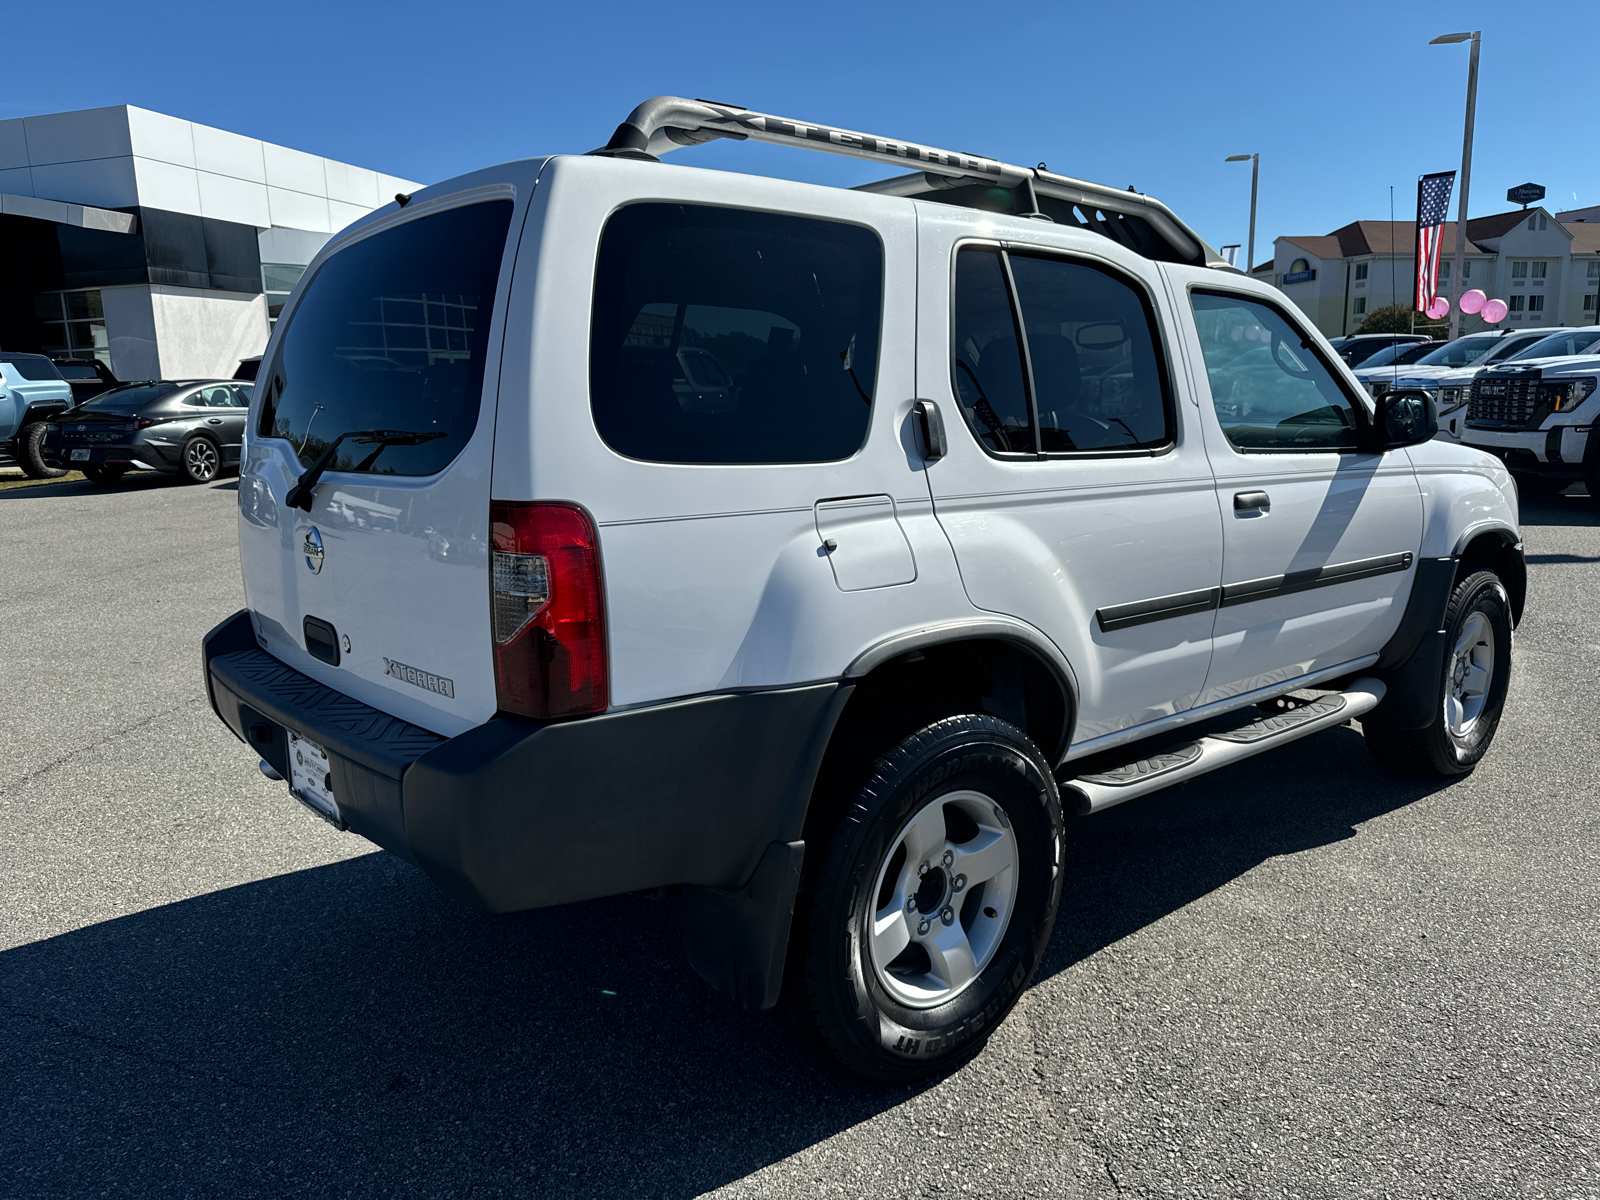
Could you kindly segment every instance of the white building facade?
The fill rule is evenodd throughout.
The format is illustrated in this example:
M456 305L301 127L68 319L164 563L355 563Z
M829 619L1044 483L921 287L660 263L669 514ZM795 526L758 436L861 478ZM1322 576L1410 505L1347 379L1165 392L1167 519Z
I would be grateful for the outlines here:
M121 380L230 376L242 359L262 353L278 308L317 250L343 226L418 186L414 182L136 107L119 106L0 121L0 320L0 349L41 351L55 357L98 358Z
M1510 312L1497 328L1553 327L1596 324L1600 316L1600 224L1579 220L1562 222L1540 207L1469 220L1464 266L1465 285L1506 301ZM1276 238L1274 259L1255 273L1278 286L1330 337L1356 332L1369 313L1388 305L1413 305L1414 223L1359 220L1326 235ZM1444 226L1441 253L1441 292L1449 296L1455 241L1455 222ZM1489 327L1476 316L1463 314L1462 332L1472 332Z

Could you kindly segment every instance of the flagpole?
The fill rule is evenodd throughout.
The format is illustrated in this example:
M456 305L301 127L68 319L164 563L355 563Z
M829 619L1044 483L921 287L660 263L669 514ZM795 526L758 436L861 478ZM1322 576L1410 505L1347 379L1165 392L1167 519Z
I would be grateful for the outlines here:
M1459 300L1464 288L1463 270L1467 227L1470 175L1481 30L1468 33L1459 33L1442 35L1431 40L1429 44L1449 44L1470 40L1469 74L1466 101L1463 156L1460 178L1460 192L1452 271L1452 302L1450 314L1449 337L1453 342L1459 335L1461 314Z

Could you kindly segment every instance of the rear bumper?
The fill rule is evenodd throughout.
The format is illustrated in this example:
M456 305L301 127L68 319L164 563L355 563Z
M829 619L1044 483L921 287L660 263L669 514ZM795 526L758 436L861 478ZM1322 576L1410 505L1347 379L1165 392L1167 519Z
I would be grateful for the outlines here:
M258 647L246 610L211 630L202 643L205 677L213 709L236 735L287 779L286 730L293 729L324 746L330 758L334 794L349 829L418 865L445 890L496 912L533 908L671 884L737 890L752 878L772 842L798 842L820 758L850 688L833 683L754 693L715 695L548 725L500 717L450 740L394 718L302 675Z

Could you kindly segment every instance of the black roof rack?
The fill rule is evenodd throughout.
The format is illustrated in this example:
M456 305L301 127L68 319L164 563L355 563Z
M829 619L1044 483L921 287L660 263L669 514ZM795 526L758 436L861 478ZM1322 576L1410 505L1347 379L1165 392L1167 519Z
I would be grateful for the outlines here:
M1147 196L990 158L765 114L718 102L662 95L639 104L604 145L592 154L653 159L680 147L702 144L718 138L748 139L918 168L914 173L863 185L858 190L923 199L1073 225L1097 232L1149 258L1230 269L1223 259L1165 205Z

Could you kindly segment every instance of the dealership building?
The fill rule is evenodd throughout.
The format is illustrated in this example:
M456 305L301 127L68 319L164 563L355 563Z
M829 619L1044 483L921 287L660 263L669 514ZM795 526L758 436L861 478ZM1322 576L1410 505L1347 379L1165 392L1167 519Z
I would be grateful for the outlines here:
M418 183L135 107L116 106L0 121L0 348L84 359L98 358L121 380L231 376L242 359L262 353L278 310L311 259L333 233Z
M1542 208L1534 207L1468 220L1463 285L1507 301L1509 313L1497 327L1513 329L1597 324L1600 281L1600 225L1583 210L1552 214ZM1326 235L1290 236L1276 238L1274 260L1256 267L1255 276L1276 284L1329 337L1356 332L1369 312L1388 305L1412 305L1415 227L1413 222L1355 221ZM1440 292L1450 296L1457 223L1446 222L1442 232ZM1462 314L1463 333L1488 328L1476 315Z

